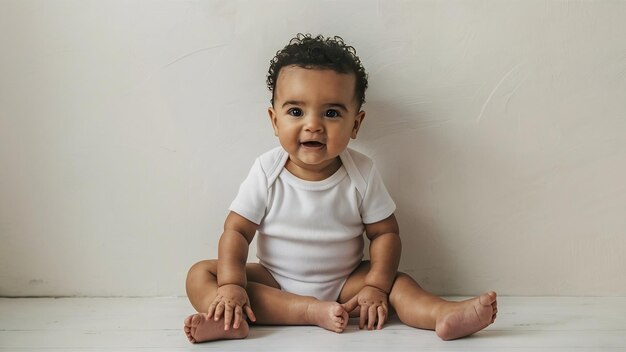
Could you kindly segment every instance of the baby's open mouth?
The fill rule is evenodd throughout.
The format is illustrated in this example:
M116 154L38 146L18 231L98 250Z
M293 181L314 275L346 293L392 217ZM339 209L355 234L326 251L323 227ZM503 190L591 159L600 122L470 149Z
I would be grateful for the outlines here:
M307 147L316 148L323 147L324 145L323 143L316 141L308 141L306 142L302 142L303 145Z

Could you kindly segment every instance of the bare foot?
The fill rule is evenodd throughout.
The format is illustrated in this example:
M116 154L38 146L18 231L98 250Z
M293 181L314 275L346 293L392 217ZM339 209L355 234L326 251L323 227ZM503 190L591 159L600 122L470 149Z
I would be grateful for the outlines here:
M336 302L324 301L317 301L308 305L306 314L307 320L311 323L325 329L339 333L343 332L347 325L349 317L343 306Z
M239 339L247 337L249 331L249 327L246 321L242 321L238 329L231 328L228 330L224 330L224 323L223 318L217 322L213 319L209 319L207 313L199 313L191 315L185 319L184 324L185 324L184 329L186 335L190 342L195 343L224 339Z
M488 292L472 299L460 302L448 312L443 315L442 318L438 319L436 325L436 332L439 337L444 340L451 340L463 337L468 336L483 329L495 321L497 312L496 292Z

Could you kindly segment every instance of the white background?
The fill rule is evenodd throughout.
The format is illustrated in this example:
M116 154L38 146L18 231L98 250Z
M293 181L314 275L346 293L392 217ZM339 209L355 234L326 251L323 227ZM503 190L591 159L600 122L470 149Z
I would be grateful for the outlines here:
M413 275L425 288L440 294L475 294L490 288L509 295L626 295L626 54L626 1L86 1L0 0L0 295L17 296L59 295L132 296L183 295L186 270L197 260L214 257L226 210L256 156L277 144L266 114L270 96L264 83L269 59L298 32L341 36L357 50L369 74L365 122L358 140L351 146L374 158L395 201L404 245L401 269Z

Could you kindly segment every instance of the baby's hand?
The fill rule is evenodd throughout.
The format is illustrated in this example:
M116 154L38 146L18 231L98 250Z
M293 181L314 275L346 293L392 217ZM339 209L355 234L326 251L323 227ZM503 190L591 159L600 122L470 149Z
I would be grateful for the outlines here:
M247 293L243 287L233 284L228 284L219 287L217 293L216 297L209 307L208 314L208 319L213 317L216 322L224 315L224 330L229 330L232 321L232 326L234 329L238 329L243 319L243 309L252 321L256 321L256 318L251 308L249 299Z
M380 289L373 286L366 286L361 289L357 295L344 304L344 309L349 312L353 311L358 307L360 307L360 315L359 328L363 329L367 322L367 327L370 331L376 323L377 325L376 329L381 330L388 317L388 294Z

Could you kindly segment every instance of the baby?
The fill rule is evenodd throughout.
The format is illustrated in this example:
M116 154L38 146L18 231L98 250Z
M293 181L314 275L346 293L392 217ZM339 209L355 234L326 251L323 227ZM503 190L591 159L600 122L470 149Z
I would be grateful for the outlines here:
M186 318L184 330L191 343L223 339L246 338L250 323L280 325L316 325L339 334L345 329L350 317L359 316L359 328L381 329L389 316L395 312L403 323L416 328L434 330L441 339L449 340L471 335L494 322L497 313L496 292L489 292L463 302L451 302L426 292L408 275L397 271L401 253L399 229L394 213L396 207L371 159L348 147L349 141L356 138L366 115L362 108L367 83L367 75L353 47L345 45L342 39L300 34L275 56L270 65L267 83L272 95L269 118L280 145L257 158L230 208L219 243L218 259L198 262L189 270L186 285L189 300L198 313ZM258 263L246 263L249 245L258 231ZM363 261L364 234L369 238L370 261Z

